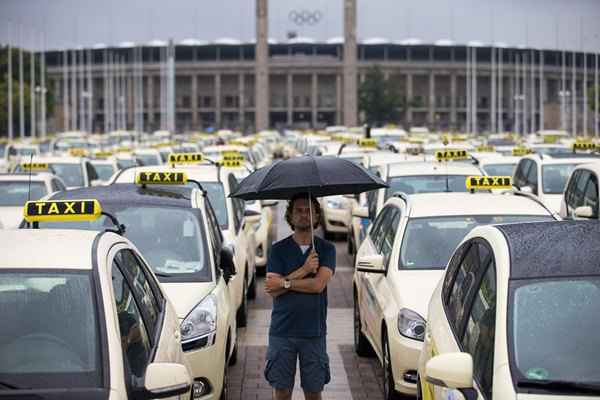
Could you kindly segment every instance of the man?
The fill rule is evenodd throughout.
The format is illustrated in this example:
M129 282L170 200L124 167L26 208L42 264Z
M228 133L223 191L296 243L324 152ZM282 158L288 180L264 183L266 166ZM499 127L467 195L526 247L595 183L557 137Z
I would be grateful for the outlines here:
M273 297L273 306L269 336L269 345L266 358L265 377L274 389L274 399L279 400L291 400L298 358L300 362L301 385L306 400L320 400L324 385L330 381L329 360L326 349L327 285L334 273L336 260L335 247L330 243L318 237L314 238L314 250L311 244L310 207L312 208L313 229L318 226L321 216L319 204L314 198L308 199L308 194L298 194L290 200L285 216L287 221L294 233L290 236L273 245L270 257L267 264L266 292Z

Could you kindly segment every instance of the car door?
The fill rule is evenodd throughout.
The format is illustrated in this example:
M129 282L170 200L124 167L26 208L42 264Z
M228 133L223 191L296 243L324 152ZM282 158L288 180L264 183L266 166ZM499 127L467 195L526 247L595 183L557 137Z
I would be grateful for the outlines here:
M374 341L378 344L378 350L382 353L381 339L382 337L382 322L385 318L384 313L387 307L392 306L396 302L393 293L393 283L390 281L394 275L386 272L385 274L366 274L366 287L370 297L374 298L374 305L369 311L369 322ZM386 271L393 266L389 265L401 215L401 210L395 206L389 206L389 209L377 241L377 254L383 255Z
M109 254L109 259L113 274L113 287L116 279L120 279L122 302L117 304L117 310L120 311L122 307L126 307L129 321L119 319L122 334L132 328L127 325L134 322L131 318L135 318L138 326L140 337L149 343L151 359L147 360L141 348L137 348L134 352L140 352L143 363L139 360L129 362L141 362L136 368L146 367L149 362L171 362L185 364L181 347L179 322L175 311L164 295L157 281L147 265L138 254L128 247L123 245L114 247ZM124 355L127 355L124 344Z

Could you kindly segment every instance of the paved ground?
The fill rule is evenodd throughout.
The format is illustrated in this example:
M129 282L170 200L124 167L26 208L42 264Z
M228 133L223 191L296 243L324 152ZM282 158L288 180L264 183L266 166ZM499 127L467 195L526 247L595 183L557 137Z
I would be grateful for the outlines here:
M345 242L339 240L336 244L337 252L337 264L336 273L328 288L329 309L328 314L328 343L332 380L326 387L323 395L323 399L383 399L381 386L382 372L376 359L359 358L353 351L353 331L351 282L352 278L351 259L346 250ZM239 329L238 362L230 371L230 398L234 400L241 399L245 400L272 399L271 389L263 376L268 338L267 336L270 319L271 299L264 291L263 278L259 278L257 299L251 302L248 327ZM286 237L290 232L283 218L283 207L281 203L277 210L277 217L273 220L277 225L278 238ZM293 398L294 400L303 398L298 373Z

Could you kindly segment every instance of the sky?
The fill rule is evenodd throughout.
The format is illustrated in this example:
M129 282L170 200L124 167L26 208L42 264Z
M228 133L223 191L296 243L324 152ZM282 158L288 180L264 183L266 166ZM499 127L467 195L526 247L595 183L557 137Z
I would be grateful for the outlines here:
M154 39L179 41L188 38L211 41L221 38L230 38L250 43L255 37L255 0L0 0L0 41L37 49L43 45L49 49L89 47L99 43L114 45L124 42L146 43ZM394 42L416 37L425 43L434 43L438 40L452 40L460 45L473 41L548 49L600 51L600 0L358 0L358 39L383 38ZM343 19L342 0L269 0L269 37L284 42L288 32L322 41L343 35ZM302 23L292 17L303 14L317 17L313 24Z

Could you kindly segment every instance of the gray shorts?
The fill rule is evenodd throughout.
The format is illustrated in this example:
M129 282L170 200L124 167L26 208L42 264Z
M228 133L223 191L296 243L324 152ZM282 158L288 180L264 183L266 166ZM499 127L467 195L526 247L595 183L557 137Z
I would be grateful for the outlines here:
M269 343L264 374L265 378L274 389L287 389L292 390L294 386L297 360L299 359L300 367L301 386L304 391L313 393L322 392L325 384L330 382L329 358L327 354L325 336L309 338L287 337L269 336Z

